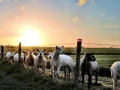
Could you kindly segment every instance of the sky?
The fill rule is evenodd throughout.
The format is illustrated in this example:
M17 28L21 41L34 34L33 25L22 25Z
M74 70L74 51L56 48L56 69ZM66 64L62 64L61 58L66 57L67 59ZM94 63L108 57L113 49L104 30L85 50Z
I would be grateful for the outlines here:
M120 45L120 13L119 8L120 10L120 0L0 0L0 45L18 45L20 41L23 45L29 46L46 45L50 46L54 44L70 46L76 46L77 41L78 37L82 39L82 45L86 47L95 47L95 45L93 44L84 44L87 43L91 43L102 44L97 46L104 47L108 44L116 45ZM70 44L70 43L74 43L75 44Z

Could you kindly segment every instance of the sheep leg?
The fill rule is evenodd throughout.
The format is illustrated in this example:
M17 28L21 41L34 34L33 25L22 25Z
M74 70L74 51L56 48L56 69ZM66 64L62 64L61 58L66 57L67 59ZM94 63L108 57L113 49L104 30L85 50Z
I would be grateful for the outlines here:
M51 72L53 75L53 65L51 65Z
M81 72L79 72L78 82L79 81L80 83L81 79Z
M92 89L91 88L92 78L92 76L89 72L88 77L88 90Z
M61 66L58 66L56 74L56 79L58 80L59 73L60 69Z
M65 72L66 70L65 75L66 76L64 77L69 78L69 71L67 66Z
M85 72L81 72L82 78L82 86L84 83L84 78Z
M98 74L99 73L96 73L95 78L95 86L97 86Z
M113 89L116 90L117 90L117 76L113 76L112 78L113 82Z

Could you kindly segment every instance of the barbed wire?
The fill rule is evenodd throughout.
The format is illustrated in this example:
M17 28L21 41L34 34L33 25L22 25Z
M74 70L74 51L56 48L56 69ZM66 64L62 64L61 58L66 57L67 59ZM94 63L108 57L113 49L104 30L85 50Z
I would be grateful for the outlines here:
M84 48L84 45L92 45L96 46L94 45L99 46L103 46L116 47L120 47L120 45L110 44L106 44L94 43L84 43L83 41L82 45ZM39 45L42 46L49 46L62 45L77 45L77 43L62 43L60 44L56 44L44 45Z

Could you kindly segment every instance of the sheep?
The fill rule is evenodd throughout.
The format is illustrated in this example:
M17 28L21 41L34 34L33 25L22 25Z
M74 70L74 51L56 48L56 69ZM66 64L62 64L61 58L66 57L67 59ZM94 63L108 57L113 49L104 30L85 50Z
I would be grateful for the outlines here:
M59 73L61 66L67 66L68 68L72 73L72 79L74 79L73 74L73 61L71 57L67 55L63 54L65 52L59 48L61 47L56 46L55 51L54 49L54 54L52 60L53 70L53 74L54 72L53 77L54 79L58 79ZM69 74L67 69L66 73L67 71L67 77L69 77ZM54 70L56 66L57 70L54 71Z
M36 70L38 75L39 67L42 66L42 73L46 74L45 73L46 63L46 57L45 59L44 54L45 50L41 50L37 49L38 54L37 57L36 59L35 57L34 64Z
M110 68L112 80L113 80L113 90L117 90L117 80L120 79L120 61L115 61L117 62L114 62Z
M6 59L12 61L13 63L13 60L14 52L7 52L6 55Z
M27 67L31 67L34 68L34 60L36 57L33 52L34 52L34 48L33 50L29 50L27 49L28 56L27 54L25 61L25 62L27 66Z
M21 55L21 61L19 61L19 54L17 53L14 55L13 60L15 62L25 62L25 53L22 52Z
M54 52L48 52L48 57L50 59L50 69L51 69L51 72L53 76L53 65L52 65L52 59L53 59ZM68 68L66 68L64 69L64 77L66 77L66 75L67 73L66 72ZM69 71L70 71L70 70ZM70 72L69 72L70 73ZM59 76L58 77L59 77Z
M53 53L55 52L48 52L48 57L50 60L50 67L52 75L53 75L53 67L52 63Z

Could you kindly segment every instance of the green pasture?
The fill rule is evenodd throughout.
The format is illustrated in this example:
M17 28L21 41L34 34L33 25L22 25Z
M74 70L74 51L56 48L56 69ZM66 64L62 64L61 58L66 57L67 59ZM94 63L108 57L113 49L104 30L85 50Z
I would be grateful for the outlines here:
M119 55L114 54L114 53L120 53L120 48L81 48L81 53L89 52L102 53L102 55L95 55L97 61L100 67L110 68L110 67L113 63L114 62L120 60L120 55ZM55 47L41 47L33 46L29 46L25 47L27 46L22 46L21 50L26 52L27 50L28 49L37 49L37 48L42 50L45 49L46 49L46 52L53 52ZM74 47L64 47L64 51L68 53L76 53L76 48ZM4 52L11 51L13 51L17 53L18 51L18 47L14 47L10 48L6 47L4 48ZM71 55L73 59L74 63L76 60L76 55ZM115 55L106 55L103 53L113 53L113 54ZM46 55L46 57L49 62L49 59L47 57ZM35 54L36 53L38 52L35 50ZM81 59L82 57L84 55L81 55Z
M111 66L115 61L119 61L120 59L120 55L95 55L95 57L99 65L99 67L101 67L110 68ZM76 60L76 55L71 55L73 59L74 63ZM82 57L84 55L81 55L81 59Z

